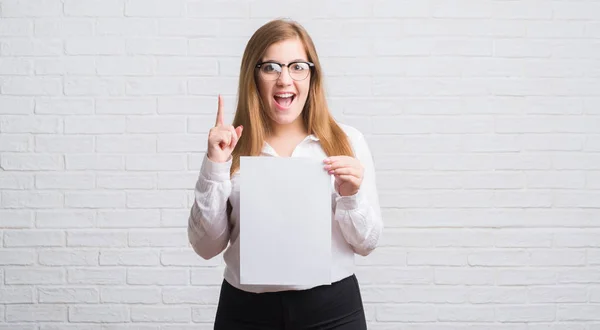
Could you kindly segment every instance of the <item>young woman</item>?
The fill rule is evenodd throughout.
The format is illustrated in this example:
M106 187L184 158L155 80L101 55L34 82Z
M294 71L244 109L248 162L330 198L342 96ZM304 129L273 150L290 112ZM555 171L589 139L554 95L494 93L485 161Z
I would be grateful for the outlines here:
M239 84L239 99L233 125L224 124L223 100L219 97L216 123L209 133L207 154L203 161L195 190L195 202L191 210L188 229L189 239L196 253L205 259L213 258L223 251L226 265L215 322L215 329L239 330L252 329L323 329L356 330L367 329L360 291L354 271L354 254L366 256L376 248L383 227L376 186L372 156L363 135L355 128L336 123L328 110L323 87L322 71L314 44L305 30L298 23L275 19L257 30L248 42L242 59ZM293 157L314 157L323 160L323 169L332 175L332 284L310 287L241 285L239 278L239 184L240 156Z

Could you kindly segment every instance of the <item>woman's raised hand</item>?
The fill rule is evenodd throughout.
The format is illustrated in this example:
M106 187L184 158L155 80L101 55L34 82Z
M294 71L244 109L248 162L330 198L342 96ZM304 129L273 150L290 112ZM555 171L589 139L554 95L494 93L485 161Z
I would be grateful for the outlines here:
M239 126L235 128L231 125L224 125L224 113L222 97L219 94L218 101L218 108L216 122L214 127L209 130L207 155L210 160L216 162L227 162L242 134L243 126Z

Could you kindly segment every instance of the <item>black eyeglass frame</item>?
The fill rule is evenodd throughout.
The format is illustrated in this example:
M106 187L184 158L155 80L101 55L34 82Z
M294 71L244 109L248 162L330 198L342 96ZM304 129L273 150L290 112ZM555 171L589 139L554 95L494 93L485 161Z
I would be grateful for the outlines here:
M266 61L264 62L259 63L254 67L257 69L261 68L263 65L268 64L275 64L279 65L282 69L282 71L279 71L279 74L275 80L279 79L280 76L283 70L283 67L288 67L288 69L291 65L301 63L307 64L309 67L310 72L314 69L315 65L314 63L307 61L294 61L287 64L277 62L273 61ZM300 80L297 80L293 78L289 70L288 70L288 73L293 80L300 81L306 79L306 77Z

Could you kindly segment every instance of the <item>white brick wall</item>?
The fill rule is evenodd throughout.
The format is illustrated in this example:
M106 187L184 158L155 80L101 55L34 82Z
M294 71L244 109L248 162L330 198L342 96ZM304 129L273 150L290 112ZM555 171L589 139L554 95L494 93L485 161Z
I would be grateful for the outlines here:
M324 66L329 101L335 117L364 131L374 154L386 230L379 249L367 258L356 258L370 330L599 330L600 324L600 0L414 0L336 1L84 0L0 0L0 330L212 330L223 266L222 258L204 261L189 248L185 231L193 187L206 146L206 133L214 121L217 93L224 94L228 120L232 119L240 60L246 41L255 29L272 18L284 16L299 20L313 36Z

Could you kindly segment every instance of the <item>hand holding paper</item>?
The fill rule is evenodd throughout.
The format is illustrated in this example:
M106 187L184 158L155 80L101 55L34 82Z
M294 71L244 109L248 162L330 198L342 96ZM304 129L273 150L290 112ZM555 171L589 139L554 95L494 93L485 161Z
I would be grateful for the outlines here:
M335 176L335 188L341 196L350 196L357 193L363 181L364 168L358 159L347 156L333 156L324 160L325 165L325 169Z

